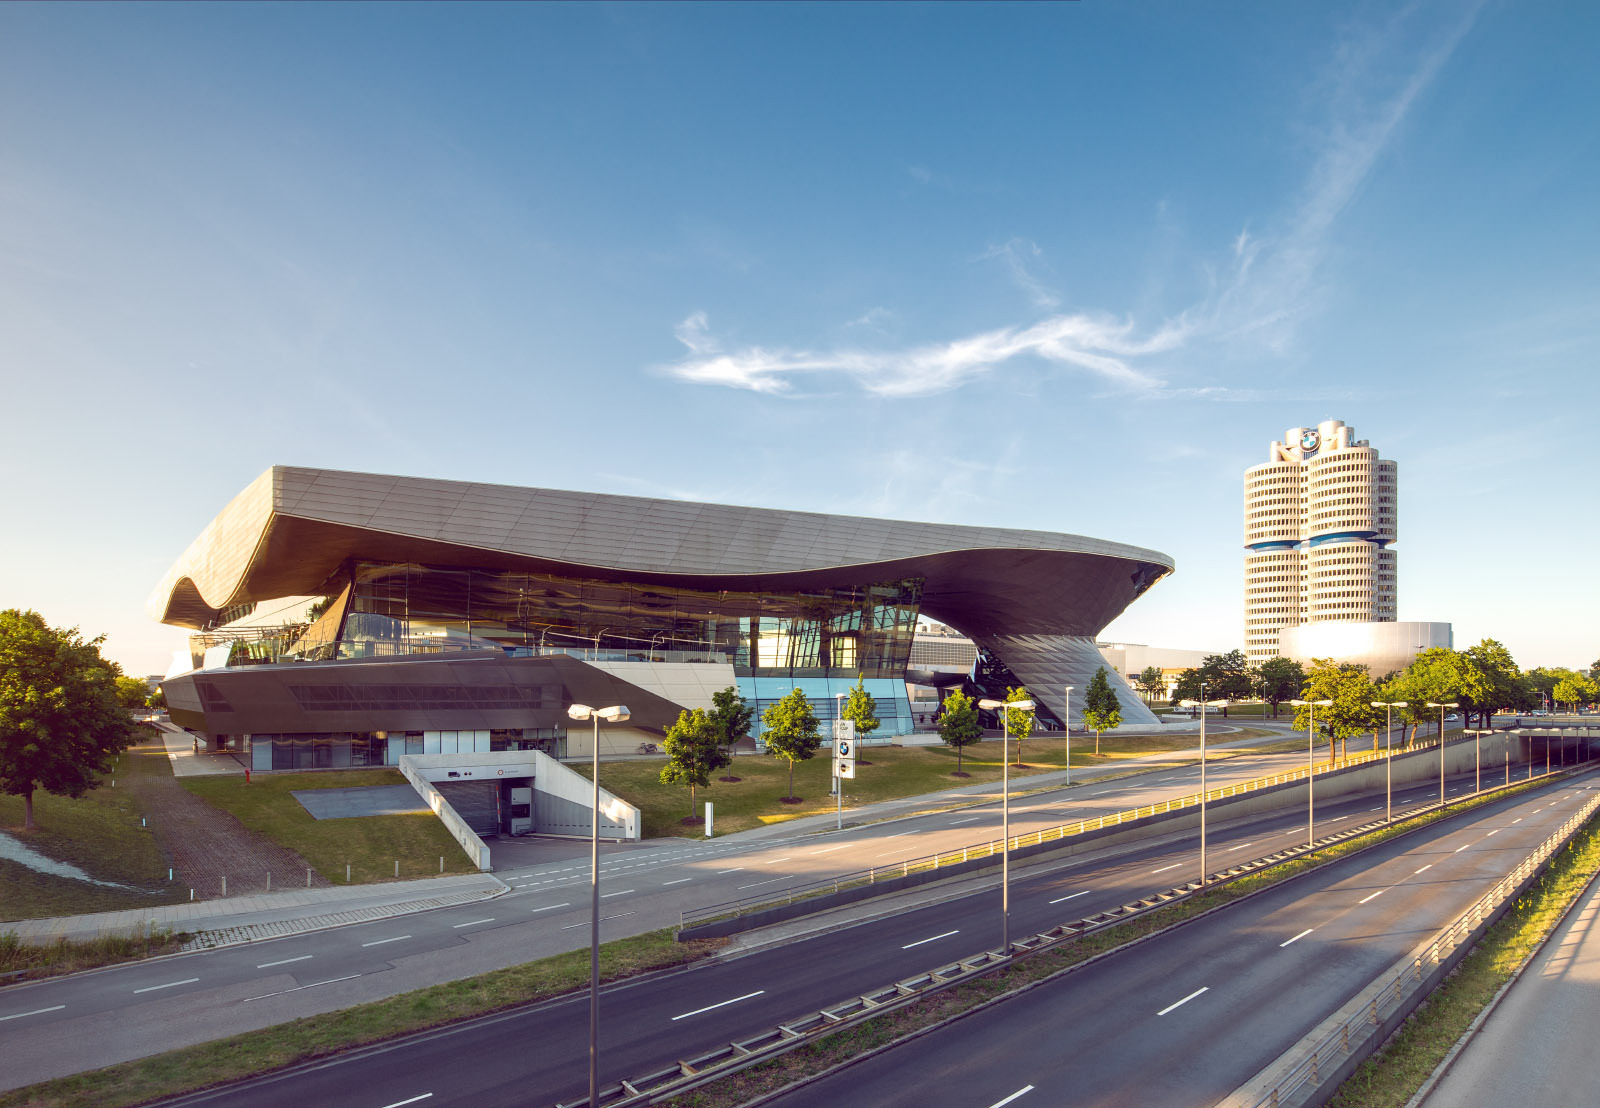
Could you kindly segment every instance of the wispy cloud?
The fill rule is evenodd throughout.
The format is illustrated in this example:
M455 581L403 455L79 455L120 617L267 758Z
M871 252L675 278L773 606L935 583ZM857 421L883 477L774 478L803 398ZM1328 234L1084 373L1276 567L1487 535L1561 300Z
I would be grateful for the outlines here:
M849 321L845 326L850 327L865 327L882 330L882 325L893 319L893 313L887 309L880 306L875 306L860 316Z
M1268 230L1241 229L1213 269L1208 292L1196 303L1153 326L1140 326L1129 316L1096 311L1060 312L1061 300L1036 274L1044 253L1036 243L1020 236L986 250L978 260L999 260L1034 308L1053 313L1035 323L996 327L969 335L888 350L847 345L821 350L750 345L728 350L712 335L705 312L694 312L675 329L687 357L657 369L685 381L784 396L805 395L798 383L843 378L871 395L898 397L930 395L953 389L1011 362L1026 359L1088 375L1114 390L1155 398L1236 401L1265 395L1258 390L1175 385L1162 374L1161 358L1198 343L1254 342L1279 351L1292 343L1296 323L1312 310L1337 221L1353 202L1418 101L1475 23L1484 0L1459 11L1448 27L1416 46L1409 26L1416 8L1405 8L1381 27L1356 31L1335 47L1322 100L1329 105L1327 122L1315 131L1311 168L1290 210ZM921 184L938 183L938 176L917 165L906 171ZM870 323L872 311L851 324Z

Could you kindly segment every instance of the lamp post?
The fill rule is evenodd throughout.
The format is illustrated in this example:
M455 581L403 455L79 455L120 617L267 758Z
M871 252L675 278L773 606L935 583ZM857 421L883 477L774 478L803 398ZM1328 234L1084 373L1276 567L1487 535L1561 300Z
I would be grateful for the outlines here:
M1069 788L1071 784L1070 769L1070 695L1074 687L1069 685L1064 687L1065 693L1065 708L1064 719L1065 741L1066 769L1065 785Z
M1185 700L1180 702L1183 706L1199 707L1201 718L1200 741L1200 883L1203 888L1207 882L1206 845L1206 802L1207 798L1206 717L1209 706L1220 706L1230 703L1227 699L1205 700L1205 683L1201 683L1201 700Z
M1481 736L1485 733L1493 734L1493 729L1486 730L1470 730L1464 731L1473 735L1475 740L1475 793L1481 792Z
M1392 707L1403 707L1409 702L1370 702L1372 707L1385 707L1386 713L1385 751L1386 755L1386 822L1392 822Z
M1034 702L1030 700L1011 702L989 699L979 700L979 708L1000 711L1003 751L1002 759L1003 767L1002 810L1003 816L1002 875L1002 923L1003 951L1006 958L1010 955L1009 931L1009 750L1007 722L1009 709L1028 711L1034 710Z
M1440 752L1440 806L1443 807L1445 803L1445 766L1443 733L1444 735L1444 718L1445 708L1453 709L1460 705L1456 702L1426 702L1427 707L1438 707L1440 711L1440 719L1438 736Z
M598 988L599 980L598 957L599 933L598 853L599 795L598 772L598 731L601 718L610 723L619 723L628 720L631 714L627 707L619 705L596 709L576 702L568 708L568 716L575 721L593 720L591 859L591 920L589 1054L589 1108L598 1107Z
M1294 699L1289 702L1295 706L1310 706L1308 726L1308 850L1314 843L1314 733L1315 707L1320 706L1328 707L1334 703L1331 699L1315 700Z

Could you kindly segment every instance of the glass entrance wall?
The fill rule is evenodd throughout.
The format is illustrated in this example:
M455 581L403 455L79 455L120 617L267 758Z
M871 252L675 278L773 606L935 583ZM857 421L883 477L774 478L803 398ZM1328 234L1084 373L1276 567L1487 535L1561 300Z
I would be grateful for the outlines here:
M334 649L338 658L415 655L466 649L500 648L514 654L568 653L591 659L732 662L739 676L901 678L907 665L923 584L914 578L857 586L771 592L679 588L640 582L613 582L560 576L361 562L349 566L349 589ZM328 635L306 637L318 645L304 657L329 657Z

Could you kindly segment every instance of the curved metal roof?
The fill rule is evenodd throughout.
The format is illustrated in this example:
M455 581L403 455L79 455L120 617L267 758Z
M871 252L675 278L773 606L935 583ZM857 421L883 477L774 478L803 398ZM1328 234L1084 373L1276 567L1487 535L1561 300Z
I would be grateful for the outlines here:
M1095 634L1172 567L1172 560L1159 552L1081 536L1040 531L939 524L303 468L275 466L265 472L224 508L170 569L149 599L149 612L162 622L201 628L234 604L317 592L347 558L563 574L615 580L648 580L701 588L779 589L825 584L862 584L908 576L924 578L923 610L972 634Z

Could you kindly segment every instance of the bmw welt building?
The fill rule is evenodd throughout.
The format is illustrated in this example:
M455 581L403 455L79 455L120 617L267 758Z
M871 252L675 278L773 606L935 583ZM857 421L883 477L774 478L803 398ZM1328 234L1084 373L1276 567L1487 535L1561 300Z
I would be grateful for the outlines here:
M1173 566L1161 553L1069 534L891 520L290 467L272 467L229 503L171 568L150 599L154 617L195 632L163 684L173 721L241 751L258 770L399 763L400 756L534 750L560 758L589 755L589 725L566 730L568 705L628 705L630 723L601 731L602 751L625 753L660 737L684 707L709 707L714 692L732 685L759 711L799 687L825 720L860 676L879 704L880 736L912 730L904 680L920 612L967 634L980 647L971 682L1003 697L1005 684L1026 684L1047 723L1059 727L1068 684L1082 689L1102 663L1094 636ZM1137 696L1112 674L1126 722L1156 722Z

